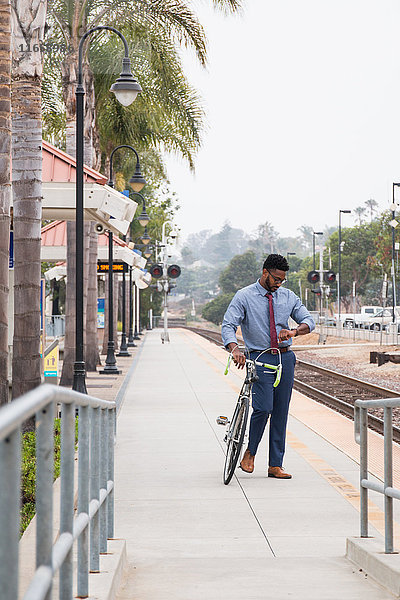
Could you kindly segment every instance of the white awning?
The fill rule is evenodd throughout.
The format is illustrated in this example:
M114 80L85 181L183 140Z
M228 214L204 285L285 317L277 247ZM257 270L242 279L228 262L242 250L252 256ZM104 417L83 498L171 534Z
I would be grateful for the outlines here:
M101 223L103 227L116 233L126 235L130 223L134 217L138 204L128 198L123 194L106 185L101 185L94 183L84 183L84 219ZM76 216L75 193L75 182L60 183L54 182L42 182L42 215L44 219L75 220Z

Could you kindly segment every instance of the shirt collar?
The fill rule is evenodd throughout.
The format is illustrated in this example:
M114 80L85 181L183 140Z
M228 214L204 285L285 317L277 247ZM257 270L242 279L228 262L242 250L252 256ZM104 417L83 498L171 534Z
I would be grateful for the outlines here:
M257 280L256 284L255 285L257 290L262 296L266 296L266 294L271 293L273 292L268 292L268 290L261 285L260 280Z
M267 296L265 295L270 294L275 298L280 291L285 288L278 287L278 289L273 292L267 292L269 291L260 284L260 281L259 278L255 284L255 286L257 290L262 296Z

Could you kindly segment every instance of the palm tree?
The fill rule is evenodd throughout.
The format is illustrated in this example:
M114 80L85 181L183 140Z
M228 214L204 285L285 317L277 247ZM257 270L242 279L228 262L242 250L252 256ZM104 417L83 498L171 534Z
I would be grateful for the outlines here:
M2 141L0 151L0 405L8 402L8 300L9 284L8 280L10 212L11 186L11 55L11 9L10 0L0 0L0 79L2 83L0 87L0 137Z
M12 0L12 160L14 245L15 253L14 288L13 384L12 395L15 398L39 385L41 380L40 366L40 323L41 231L42 163L41 147L42 139L41 114L41 86L42 64L40 46L43 40L46 14L46 2L33 3L28 0Z
M359 224L361 227L362 221L363 223L362 218L365 214L366 212L366 208L362 206L354 208L354 212L359 220Z
M111 22L124 33L128 40L138 39L136 46L131 42L131 54L134 58L134 70L139 76L143 86L147 74L147 100L140 111L140 99L133 112L124 111L111 99L104 84L111 75L114 62L110 62L120 50L113 40L105 43L104 36L93 38L90 45L91 65L97 57L100 61L98 72L102 73L109 62L106 76L94 76L88 62L84 65L84 86L86 91L85 132L86 145L85 149L86 163L99 167L99 140L95 111L94 80L96 84L97 107L102 106L104 118L98 117L97 122L107 124L113 121L108 144L129 143L137 147L140 141L142 147L163 145L184 155L193 168L193 155L200 143L199 133L202 116L202 112L196 95L186 83L174 45L182 42L194 48L201 63L205 65L206 49L203 29L192 11L180 0L144 0L133 8L131 3L106 0L100 4L95 0L77 0L72 9L63 2L54 0L51 11L55 36L61 37L70 49L58 66L62 73L62 86L66 115L66 151L73 154L75 149L75 108L74 95L76 80L77 51L82 30ZM67 325L65 344L64 368L69 370L70 378L63 374L62 383L69 384L72 370L73 331L69 332L73 319L74 292L70 284L67 289ZM214 5L235 11L239 6L238 0L218 0ZM72 257L74 250L73 224L68 225L68 256ZM104 97L99 100L102 84ZM53 61L53 70L57 68L57 61ZM112 109L116 118L112 119L110 113Z
M365 204L370 211L370 219L371 223L373 219L373 213L375 212L376 214L377 210L378 204L375 199L370 198L369 200L365 201Z

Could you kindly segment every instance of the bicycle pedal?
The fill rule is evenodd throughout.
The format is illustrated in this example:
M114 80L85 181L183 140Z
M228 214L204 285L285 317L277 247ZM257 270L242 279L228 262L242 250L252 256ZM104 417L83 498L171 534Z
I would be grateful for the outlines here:
M230 421L229 421L228 417L220 415L220 416L217 417L216 422L217 424L222 425L228 425Z

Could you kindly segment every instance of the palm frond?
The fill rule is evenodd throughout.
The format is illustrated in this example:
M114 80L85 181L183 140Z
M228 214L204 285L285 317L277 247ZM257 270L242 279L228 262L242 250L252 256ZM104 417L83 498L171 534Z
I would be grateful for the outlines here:
M108 40L98 40L92 45L91 64L95 76L98 122L102 139L110 137L119 143L128 138L144 145L154 145L158 148L163 146L170 151L179 153L186 158L193 169L194 156L200 145L204 114L198 94L188 83L184 75L178 55L170 41L154 31L147 31L145 36L141 26L123 28L123 32L129 39L140 40L129 48L134 70L144 91L130 108L124 110L110 93L109 89L118 74L122 50Z
M241 11L242 7L241 0L213 0L213 4L215 8L221 10L227 14L236 12Z

